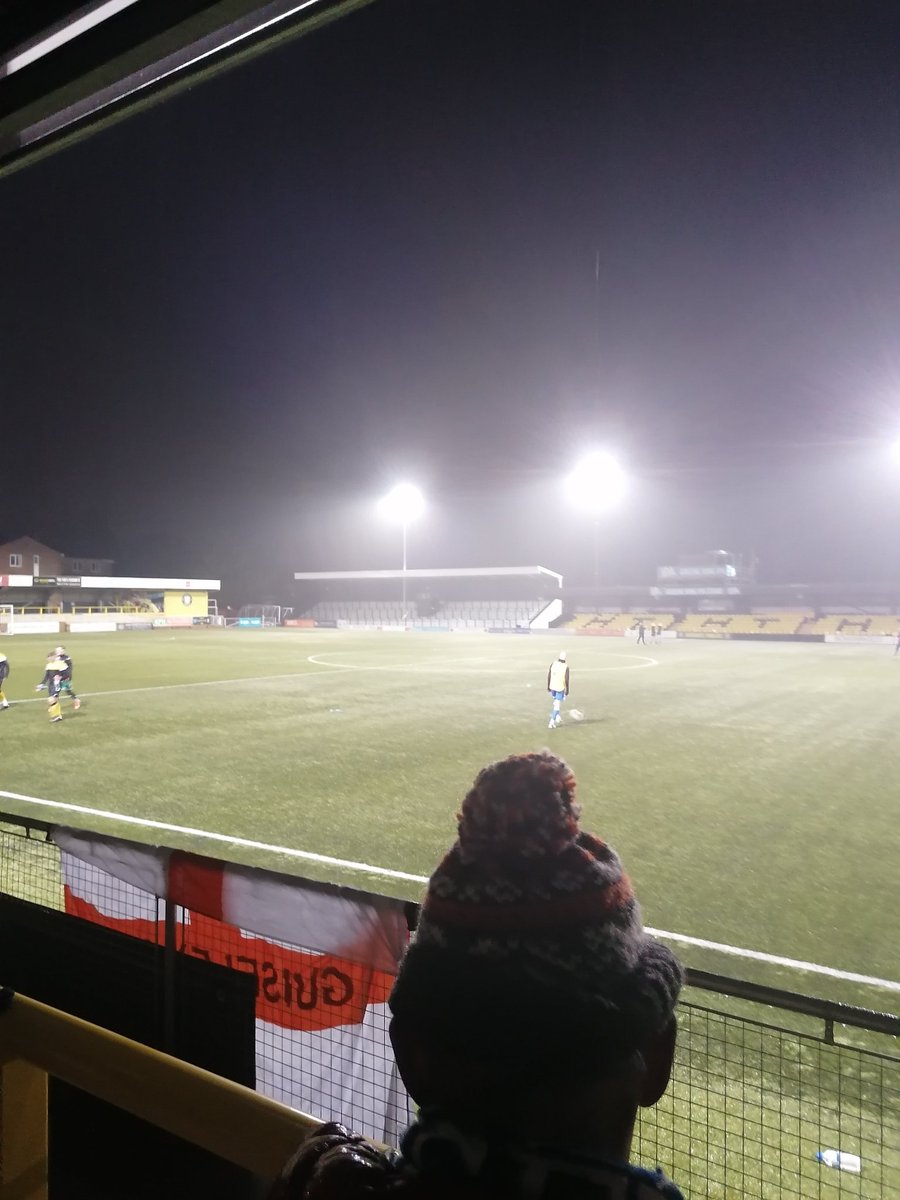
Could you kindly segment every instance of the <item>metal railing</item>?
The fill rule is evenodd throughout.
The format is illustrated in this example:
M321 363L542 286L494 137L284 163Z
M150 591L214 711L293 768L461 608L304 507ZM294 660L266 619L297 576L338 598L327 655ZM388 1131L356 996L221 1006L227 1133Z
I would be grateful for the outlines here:
M679 1013L680 1031L672 1084L660 1104L640 1116L634 1146L635 1161L661 1165L690 1197L810 1200L834 1197L857 1197L868 1200L900 1196L900 1017L691 970ZM52 907L63 907L59 852L47 836L49 824L0 816L0 891ZM829 1150L856 1157L861 1165L858 1174L829 1166ZM323 1119L342 1116L341 1112L315 1114Z

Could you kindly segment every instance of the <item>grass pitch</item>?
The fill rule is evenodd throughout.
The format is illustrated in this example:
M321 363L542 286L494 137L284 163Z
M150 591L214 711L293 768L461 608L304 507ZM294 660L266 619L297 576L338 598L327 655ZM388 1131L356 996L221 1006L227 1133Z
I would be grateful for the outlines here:
M635 881L648 924L658 928L891 980L900 980L897 778L900 761L900 660L882 646L674 641L642 648L618 639L568 639L574 704L586 719L548 731L547 665L559 649L556 638L197 629L70 638L82 709L51 728L44 699L34 695L49 645L46 638L15 637L0 644L11 662L10 709L0 715L0 789L183 827L159 832L91 814L49 810L0 796L2 809L412 897L421 895L419 884L194 835L190 829L426 876L454 837L454 814L477 769L499 756L549 745L569 760L578 775L584 824L616 845ZM897 1011L899 994L680 944L684 961L707 969Z

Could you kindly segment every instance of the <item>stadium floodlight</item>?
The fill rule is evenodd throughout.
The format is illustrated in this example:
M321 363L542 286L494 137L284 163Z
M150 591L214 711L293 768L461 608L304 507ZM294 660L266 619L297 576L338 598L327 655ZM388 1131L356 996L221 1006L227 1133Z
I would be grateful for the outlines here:
M409 523L421 516L425 508L425 500L419 488L409 483L399 483L382 500L379 507L383 515L392 521L399 522L402 527L402 613L405 625L407 617L406 577L407 567L407 533Z
M606 451L597 451L588 455L579 462L568 476L566 483L569 498L576 506L593 516L598 517L617 505L624 497L627 486L626 474L614 456Z
M566 490L571 503L593 518L593 531L594 585L599 597L600 531L600 520L603 515L622 501L627 489L627 477L622 467L613 455L607 451L594 451L579 461L566 479Z

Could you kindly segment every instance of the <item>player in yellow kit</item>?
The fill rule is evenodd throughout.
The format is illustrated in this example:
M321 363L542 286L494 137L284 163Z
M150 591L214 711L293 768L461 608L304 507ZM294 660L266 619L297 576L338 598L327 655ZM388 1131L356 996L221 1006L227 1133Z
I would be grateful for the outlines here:
M48 693L48 710L51 723L61 721L62 717L60 700L63 692L67 691L73 700L73 707L76 711L80 705L80 701L72 694L69 685L71 667L65 656L51 656L48 660L44 680Z
M81 703L72 686L72 660L63 647L57 647L55 651L51 652L47 657L43 679L35 691L48 691L48 703L51 710L51 720L61 720L60 700L64 694L68 694L73 703L73 710L78 711Z
M9 708L9 704L4 692L4 688L5 682L9 674L9 664L7 658L4 654L0 654L0 711L5 710Z
M547 681L547 689L553 699L548 728L556 728L562 723L561 708L562 703L569 691L569 671L566 652L564 649L549 667Z
M65 667L64 661L53 656L47 659L44 680L48 693L48 713L51 723L62 721L60 701L62 686L62 673Z

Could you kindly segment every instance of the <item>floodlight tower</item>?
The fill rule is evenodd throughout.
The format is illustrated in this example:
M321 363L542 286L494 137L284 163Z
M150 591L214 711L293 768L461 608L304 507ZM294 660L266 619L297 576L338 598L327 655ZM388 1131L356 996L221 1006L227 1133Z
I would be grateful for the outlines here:
M383 514L391 520L400 523L402 527L402 612L404 625L407 619L407 533L409 523L423 514L425 506L424 498L418 487L409 483L399 483L381 500L380 507Z
M621 502L627 490L627 476L615 457L607 451L594 451L579 461L566 479L566 490L571 503L594 519L594 575L595 591L599 594L599 558L600 522L602 517Z

